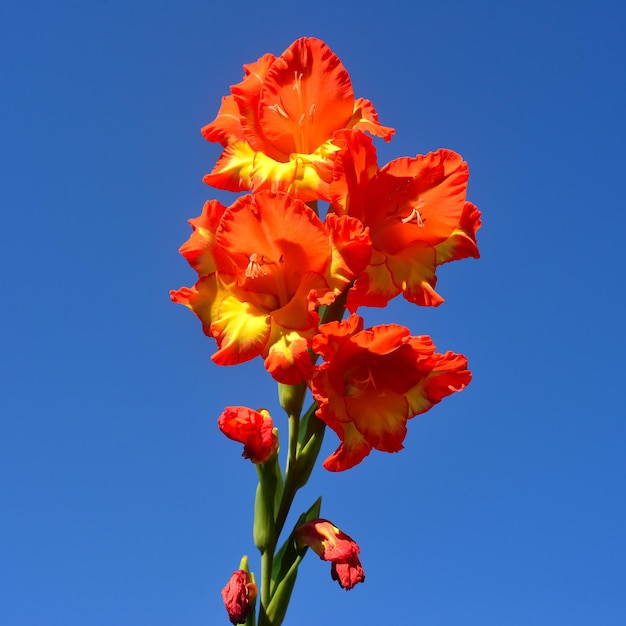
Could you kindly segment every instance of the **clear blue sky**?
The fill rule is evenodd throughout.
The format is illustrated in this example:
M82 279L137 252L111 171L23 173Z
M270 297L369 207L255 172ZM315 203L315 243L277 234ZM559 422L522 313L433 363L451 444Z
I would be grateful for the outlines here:
M480 261L466 260L440 268L438 290L447 300L438 310L425 310L397 301L388 309L363 311L368 324L396 321L433 338L439 349L465 353L475 376L471 386L410 423L405 450L396 455L374 453L355 469L338 475L318 470L297 504L302 510L323 493L323 513L360 542L367 581L347 594L329 579L329 566L310 554L304 562L286 624L412 624L428 626L622 626L626 621L626 481L624 192L626 10L622 2L345 2L74 2L26 2L0 7L0 170L2 313L0 361L0 624L6 626L191 626L228 624L219 593L244 552L259 570L250 530L256 474L237 446L220 435L215 420L225 405L268 406L283 426L272 383L259 360L238 368L218 368L209 360L214 347L190 312L169 302L168 290L193 283L194 275L177 251L190 232L186 219L198 215L206 198L232 199L201 184L220 151L200 137L199 128L213 118L228 87L242 78L241 66L269 51L278 54L300 35L320 36L338 54L352 76L356 94L374 101L382 122L398 130L389 146L377 141L380 162L448 146L468 159L471 174L468 196L483 212ZM329 432L323 451L334 451L337 439Z

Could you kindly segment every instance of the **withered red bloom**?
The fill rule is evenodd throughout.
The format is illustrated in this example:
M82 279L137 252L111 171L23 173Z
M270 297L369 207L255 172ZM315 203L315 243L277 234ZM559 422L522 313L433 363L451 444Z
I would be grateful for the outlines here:
M436 291L436 267L446 262L479 255L476 243L476 232L480 226L480 211L465 199L469 168L459 155L447 149L411 158L398 158L378 170L375 150L370 139L362 134L339 133L336 141L344 147L336 157L331 191L333 208L339 215L347 214L358 218L369 228L373 246L372 258L365 272L359 277L349 295L348 308L353 312L360 306L385 306L390 299L401 293L410 301L420 305L437 306L444 300Z
M304 203L285 194L263 191L253 195L243 196L227 209L217 202L207 203L201 216L191 222L194 232L181 251L200 276L194 287L171 292L172 300L187 306L202 320L204 333L217 339L218 351L212 358L219 365L232 365L262 355L268 370L277 381L287 384L295 384L311 376L313 365L307 349L316 331L319 318L316 309L322 304L330 304L366 266L371 254L371 242L361 223L353 217L330 215L324 224Z
M333 580L337 580L342 588L348 590L353 588L356 584L364 581L365 577L359 558L360 549L354 540L335 526L330 521L323 519L315 519L300 526L295 530L301 542L309 546L322 560L331 561L331 576Z
M408 328L395 324L381 325L363 331L363 318L353 315L343 322L331 322L320 326L320 333L313 339L312 349L325 360L316 369L310 384L313 395L319 405L317 415L340 437L341 445L323 464L329 471L347 470L357 464L374 449L387 452L396 452L402 449L407 430L407 420L426 411L445 397L464 388L472 380L465 356L450 352L437 354L432 341L428 336L411 336Z
M206 184L233 191L269 189L285 191L303 200L328 199L328 185L331 179L332 159L337 147L333 142L334 132L343 129L366 131L389 140L394 131L380 125L374 107L367 99L355 99L349 75L338 58L323 41L313 38L300 38L278 57L267 53L255 63L244 65L245 75L243 81L231 87L231 94L223 98L221 108L215 120L201 130L206 140L220 142L225 149L213 171L204 178Z
M230 621L232 625L244 624L248 615L253 607L254 601L257 595L257 588L250 576L246 571L241 569L234 572L226 585L221 592L224 604Z
M241 406L232 406L225 409L218 419L218 426L225 435L233 440L244 444L243 457L250 460L256 464L264 462L278 451L279 443L272 419L268 411L264 409L257 411Z

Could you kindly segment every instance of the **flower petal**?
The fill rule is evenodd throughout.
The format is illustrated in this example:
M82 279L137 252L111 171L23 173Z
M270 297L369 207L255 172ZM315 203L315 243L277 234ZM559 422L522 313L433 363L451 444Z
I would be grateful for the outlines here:
M269 52L253 63L244 65L244 80L230 88L240 113L240 118L244 135L251 146L256 151L263 151L268 149L263 140L261 131L258 126L257 114L261 92L265 78L276 57Z
M216 200L206 201L202 213L198 218L190 219L188 223L192 226L193 232L188 241L178 250L185 258L193 269L201 276L206 276L216 271L216 264L214 256L215 250L215 234L222 216L226 208Z
M338 217L332 213L326 216L325 226L329 233L331 245L331 262L329 274L329 283L335 294L339 295L367 266L372 254L372 246L368 231L359 220L346 216Z
M382 307L386 306L388 302L402 292L402 286L395 283L395 279L388 266L386 257L374 248L370 263L364 271L357 279L355 283L348 293L347 308L353 314L359 306Z
M461 156L449 150L442 149L435 152L410 158L406 157L393 160L384 167L368 188L368 202L364 224L371 226L375 248L391 253L397 252L413 241L418 240L433 246L446 240L458 226L463 210L468 177L468 168Z
M322 465L325 469L335 472L344 471L353 467L359 463L370 454L372 447L369 443L358 430L353 422L341 423L333 422L328 424L337 434L341 440L340 446L328 457L324 461ZM322 419L321 415L318 416Z
M244 141L245 137L242 129L239 109L233 95L222 97L222 104L215 120L201 129L201 133L207 141L221 143L224 147L239 141Z
M320 199L326 201L329 197L329 183L332 173L332 161L337 148L331 142L327 141L310 154L292 153L283 161L276 160L261 152L256 153L251 174L251 180L255 190L283 191L305 202Z
M467 368L467 359L462 355L449 352L443 354L434 354L425 365L430 370L419 383L412 388L407 395L411 413L415 415L423 413L446 397L456 392L462 391L471 381L471 373ZM422 338L414 338L418 341Z
M333 179L330 185L330 200L336 213L343 215L348 214L363 221L366 201L368 184L376 174L378 170L376 151L372 139L361 132L347 131L337 131L334 141L341 148L335 156L333 163Z
M322 356L325 361L330 361L335 357L339 350L351 336L363 330L363 318L353 315L343 322L335 321L324 324L319 327L319 333L314 337L312 345L313 350L318 354Z
M197 283L191 288L183 287L176 291L170 291L170 297L172 302L181 304L188 307L201 321L204 334L210 337L213 336L211 331L212 309L213 303L215 299L217 288L217 279L215 274L201 277Z
M313 369L313 364L308 349L307 339L297 332L284 329L273 323L271 338L269 342L269 351L264 363L265 367L275 380L285 385L295 385L311 377Z
M388 142L395 133L395 129L383 126L378 121L378 116L371 101L360 97L355 103L352 117L347 127L356 131L366 131L375 136L383 138Z
M329 260L329 247L328 236L322 223L312 210L302 202L282 193L259 192L252 196L245 196L236 201L224 215L215 239L225 252L224 262L219 261L219 270L237 275L237 281L250 291L275 294L279 303L278 309L290 302L303 283L303 276L310 272L323 276ZM259 267L255 275L250 275L249 267L253 253ZM306 300L303 309L307 310Z
M331 138L334 131L345 127L353 112L354 98L350 77L338 58L323 41L313 38L301 38L294 42L271 66L264 81L258 108L259 125L266 140L286 157L293 153L311 153Z
M218 345L218 351L212 356L212 360L219 365L232 365L246 361L262 354L265 350L270 334L270 315L243 299L240 289L235 286L227 286L218 278L218 289L211 308L211 322L210 330Z
M225 283L221 278L213 274L202 278L191 288L184 287L169 294L173 302L183 304L192 310L201 321L204 333L208 336L215 337L219 350L212 356L212 360L219 365L231 365L246 361L262 354L265 350L270 333L270 316L247 301L241 301L236 285Z
M358 556L360 552L360 548L353 539L343 532L328 520L319 518L312 520L297 527L297 535L300 540L307 545L323 560L332 561L352 559Z
M255 153L247 142L239 141L228 145L218 160L211 173L203 176L203 182L208 185L220 189L237 192L249 190L252 186L251 176L255 157Z
M436 266L436 252L434 248L426 245L420 240L410 244L398 253L393 255L388 255L386 263L395 284L399 285L405 298L411 302L423 306L438 306L445 300L434 290L437 280L435 272Z
M447 239L436 246L436 261L437 265L456 260L469 257L478 258L480 256L476 242L476 231L481 227L481 215L476 206L466 201L460 221L459 227L455 229Z
M403 449L403 442L407 433L406 423L409 413L409 404L406 398L402 395L387 392L379 396L375 393L368 393L358 398L346 397L345 401L347 413L354 417L354 424L363 437L371 447L384 452L397 452Z
M333 562L331 565L331 575L332 579L338 581L340 585L343 589L349 590L359 583L364 582L365 578L364 570L357 556L355 559L341 562Z

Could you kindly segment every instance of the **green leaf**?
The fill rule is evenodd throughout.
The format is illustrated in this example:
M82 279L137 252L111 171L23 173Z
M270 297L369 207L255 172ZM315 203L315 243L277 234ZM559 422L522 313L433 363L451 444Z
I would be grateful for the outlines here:
M315 465L324 437L326 426L315 414L318 404L314 402L301 419L297 452L297 462L295 480L296 487L299 488L306 484Z
M270 594L272 598L281 581L285 578L295 562L301 560L306 552L308 546L299 546L297 540L296 533L296 529L303 524L314 519L319 518L322 500L321 495L307 511L299 517L292 531L283 544L273 560Z

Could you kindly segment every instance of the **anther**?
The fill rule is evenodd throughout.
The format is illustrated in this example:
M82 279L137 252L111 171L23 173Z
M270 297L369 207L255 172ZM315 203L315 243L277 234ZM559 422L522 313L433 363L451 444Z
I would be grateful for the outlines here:
M260 276L267 276L269 273L261 268L265 265L273 265L277 262L269 260L263 255L260 256L256 253L252 253L249 257L249 262L244 274L248 278L256 278ZM282 254L278 262L283 263Z
M268 108L277 114L286 119L290 119L288 114L287 114L282 106L278 104L272 104L274 105L269 105Z
M298 73L298 72L294 70L294 83L292 88L297 92L300 93L301 89L301 82L303 75L303 73Z
M245 277L254 279L262 275L264 276L268 274L261 268L264 263L264 259L263 255L259 260L257 253L250 254L248 266L245 271Z
M420 212L415 208L413 208L410 214L406 217L401 219L402 223L408 223L414 220L419 227L424 227L425 225L424 220L423 220Z
M374 377L370 368L366 366L367 373L365 377L361 379L355 378L352 385L349 385L350 389L347 390L349 395L355 395L360 396L371 386L378 397L382 397L386 394L378 390Z

